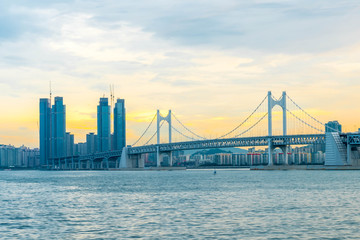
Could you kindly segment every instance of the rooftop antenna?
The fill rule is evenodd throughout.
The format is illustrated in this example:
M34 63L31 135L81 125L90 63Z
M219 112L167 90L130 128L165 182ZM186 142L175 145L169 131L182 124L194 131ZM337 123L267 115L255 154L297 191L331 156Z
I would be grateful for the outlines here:
M112 86L110 83L109 87L110 85L110 104L112 108L113 100L113 95Z
M110 110L111 108L110 113L110 117L112 120L114 116L113 115L113 110L112 112L114 101L114 85L112 84L110 84L110 106L111 106Z
M50 104L51 106L52 96L52 84L51 79L49 83L50 97Z

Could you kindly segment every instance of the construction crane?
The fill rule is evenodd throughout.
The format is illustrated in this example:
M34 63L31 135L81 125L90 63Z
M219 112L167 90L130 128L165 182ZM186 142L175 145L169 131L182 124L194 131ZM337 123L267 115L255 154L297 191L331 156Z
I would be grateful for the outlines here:
M113 115L113 111L114 97L115 99L114 92L114 84L110 84L110 107L111 105L110 112L110 117L111 121L112 121L114 117ZM114 130L112 129L111 129L112 132ZM113 127L111 128L115 127L111 125Z

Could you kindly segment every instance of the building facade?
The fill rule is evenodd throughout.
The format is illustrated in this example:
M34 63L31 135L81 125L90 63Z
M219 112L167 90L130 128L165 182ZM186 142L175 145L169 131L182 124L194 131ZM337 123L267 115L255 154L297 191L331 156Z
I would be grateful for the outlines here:
M125 100L123 99L117 99L117 102L115 103L114 114L114 133L113 142L114 150L119 150L124 149L122 148L126 146L126 119Z
M87 151L88 154L92 154L96 152L97 152L97 148L98 144L97 135L94 133L90 133L86 135L86 139Z
M52 106L51 115L51 153L52 151L51 157L56 158L65 157L66 153L66 107L63 103L63 98L61 97L55 97L54 105Z
M325 124L325 132L337 132L341 133L342 131L342 125L337 121L329 121L329 122Z
M50 99L45 98L41 98L43 99L40 99L39 110L40 114L39 119L40 124L39 129L39 136L40 156L40 165L44 166L48 165L48 161L51 155L51 123L51 108Z
M40 164L40 154L39 149L35 148L36 149L31 149L24 146L17 148L13 146L9 145L0 145L0 168L14 168L12 167L21 168L31 168L38 167Z
M98 106L97 107L97 126L98 144L98 148L97 148L99 152L103 152L106 151L111 150L111 140L110 111L110 107L108 104L108 98L100 98L100 101Z

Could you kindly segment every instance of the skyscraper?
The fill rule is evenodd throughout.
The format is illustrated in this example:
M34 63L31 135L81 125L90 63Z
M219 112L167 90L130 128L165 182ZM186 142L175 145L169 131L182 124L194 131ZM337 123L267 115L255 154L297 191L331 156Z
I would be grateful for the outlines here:
M111 146L110 125L110 107L108 104L108 98L100 98L100 101L98 106L97 107L97 128L98 142L98 146L97 150L101 152L110 150Z
M56 158L63 157L66 155L66 107L63 103L63 98L61 97L55 97L55 101L53 107L52 105L51 118L51 146L52 157Z
M126 146L126 121L125 116L126 118L125 104L125 100L123 99L117 99L117 102L115 103L114 114L114 142L113 147L114 145L114 150L120 150L124 147Z
M40 117L39 138L40 144L39 142L40 148L40 164L41 166L48 165L48 161L50 157L51 151L50 152L51 146L50 142L51 132L51 124L50 120L51 116L51 112L50 99L45 98L41 98L39 103Z

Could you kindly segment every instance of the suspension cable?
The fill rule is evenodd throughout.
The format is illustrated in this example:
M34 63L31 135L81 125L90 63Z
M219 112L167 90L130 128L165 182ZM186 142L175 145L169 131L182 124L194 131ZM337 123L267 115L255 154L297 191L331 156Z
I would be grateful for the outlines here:
M186 135L181 132L174 127L172 125L172 129L174 130L181 135L189 139L197 141L195 140L199 140L192 137Z
M242 126L243 124L249 120L249 118L253 116L256 111L257 111L267 98L269 96L266 96L261 102L249 116L240 124L232 130L225 134L215 139L225 138L223 137L225 137L232 133Z
M268 114L269 113L265 113L258 121L246 130L239 134L235 136L235 138L240 136L246 133L252 129L253 128L265 118Z
M296 106L303 112L312 119L326 128L330 129L334 131L339 132L339 130L337 129L331 128L333 127L325 126L327 125L323 123L318 120L312 116L303 109L293 100L287 95L286 95L291 102L295 104L295 106ZM325 131L320 131L323 132ZM326 132L326 129L325 130Z
M143 133L136 141L133 145L133 146L137 144L146 133L155 119L157 114L155 114L149 125L148 125L146 129Z
M182 126L189 132L198 137L202 139L207 140L207 138L201 136L195 133L185 126L173 113L172 114L177 122ZM190 138L193 139L195 138ZM177 131L176 129L175 131Z
M312 128L318 131L323 133L324 131L313 126L307 123L298 117L290 111L287 109L285 110L288 112L294 117L303 123Z
M324 124L309 114L304 110L295 102L287 95L286 95L290 101L296 105L299 109L312 119L322 125L324 125Z
M154 137L158 132L158 129L152 136L144 145L144 146L148 144ZM160 126L159 128L159 132L161 128L164 123L164 121L163 121Z

